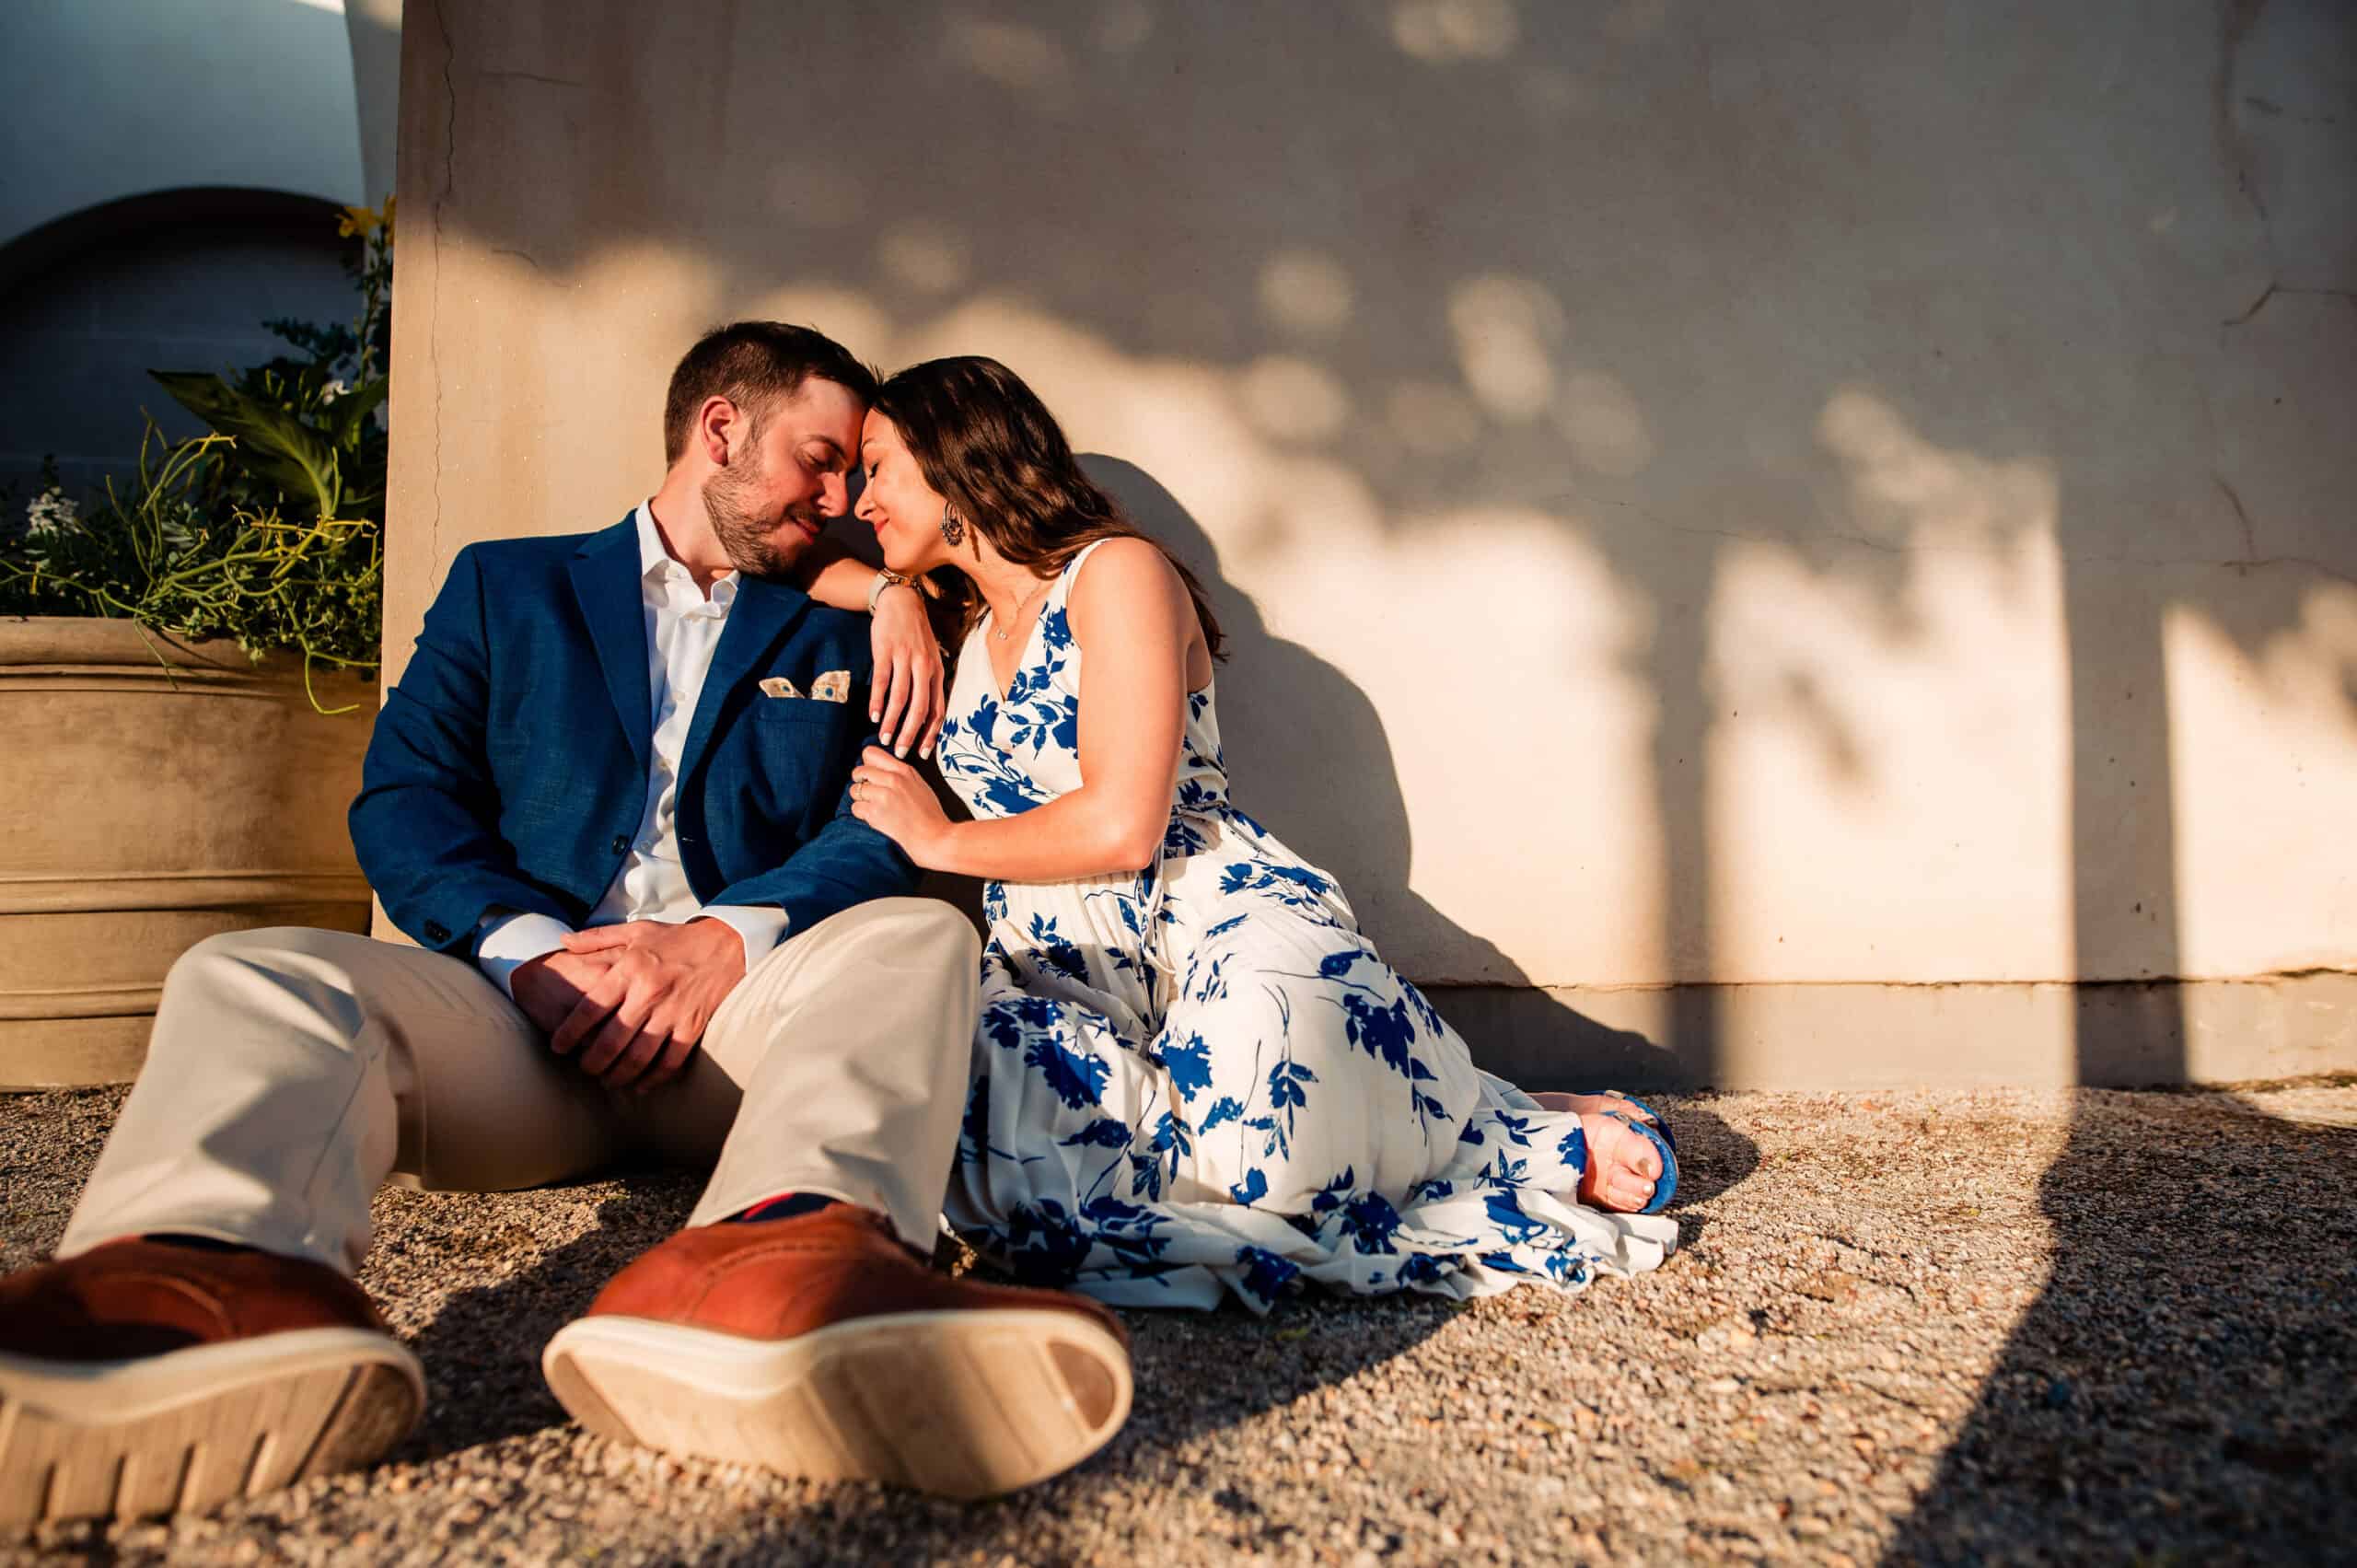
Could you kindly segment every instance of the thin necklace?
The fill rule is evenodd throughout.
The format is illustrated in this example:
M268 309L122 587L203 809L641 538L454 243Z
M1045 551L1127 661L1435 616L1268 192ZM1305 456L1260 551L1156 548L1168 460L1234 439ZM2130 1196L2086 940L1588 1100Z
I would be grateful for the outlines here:
M1032 590L1018 602L1007 624L1004 629L994 626L993 633L993 639L1002 644L1007 642L1012 636L1015 624L1019 621L1025 610L1035 598L1046 587L1051 579L1040 578Z

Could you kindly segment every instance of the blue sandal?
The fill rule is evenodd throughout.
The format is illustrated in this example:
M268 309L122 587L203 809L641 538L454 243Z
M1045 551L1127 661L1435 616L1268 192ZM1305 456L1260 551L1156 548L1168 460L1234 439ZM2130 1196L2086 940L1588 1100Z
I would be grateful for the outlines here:
M1662 1161L1662 1173L1656 1179L1653 1196L1646 1205L1636 1213L1643 1215L1655 1214L1666 1208L1674 1197L1678 1182L1678 1166L1674 1145L1666 1122L1649 1123L1616 1111L1597 1112L1620 1122L1645 1138L1654 1144ZM1643 1109L1651 1109L1626 1096L1616 1096Z

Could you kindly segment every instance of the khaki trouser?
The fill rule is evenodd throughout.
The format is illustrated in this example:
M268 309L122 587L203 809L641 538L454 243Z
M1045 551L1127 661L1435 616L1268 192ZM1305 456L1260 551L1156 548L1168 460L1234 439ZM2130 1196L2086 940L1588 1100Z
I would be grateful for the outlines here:
M288 927L232 934L198 943L171 970L159 1006L149 1054L57 1250L63 1258L126 1234L199 1234L355 1270L370 1241L370 1197L389 1175L430 1190L506 1191L582 1176L638 1152L716 1166L690 1224L706 1224L783 1191L818 1192L883 1212L906 1241L930 1250L957 1144L976 1014L978 941L959 912L935 900L894 899L864 903L783 941L727 996L683 1073L644 1098L610 1094L562 1057L498 987L466 961L349 934Z

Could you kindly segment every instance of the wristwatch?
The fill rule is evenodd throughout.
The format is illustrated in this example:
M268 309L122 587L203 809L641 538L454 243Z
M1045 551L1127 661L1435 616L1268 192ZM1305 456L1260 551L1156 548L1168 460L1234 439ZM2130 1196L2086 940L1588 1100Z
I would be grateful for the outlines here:
M867 598L866 608L868 615L873 616L881 595L888 588L894 586L907 586L916 590L916 579L910 575L899 573L888 568L879 568Z

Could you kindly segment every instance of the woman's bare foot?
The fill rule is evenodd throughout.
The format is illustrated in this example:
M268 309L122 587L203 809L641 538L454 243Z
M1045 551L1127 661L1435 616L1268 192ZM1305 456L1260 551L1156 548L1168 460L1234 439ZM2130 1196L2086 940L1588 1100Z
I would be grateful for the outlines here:
M1633 1213L1643 1210L1651 1201L1663 1170L1661 1155L1651 1141L1630 1126L1622 1118L1635 1113L1624 1111L1615 1114L1594 1112L1580 1114L1588 1159L1578 1188L1579 1198L1590 1206L1608 1211Z
M1591 1206L1615 1212L1640 1212L1651 1200L1663 1170L1660 1153L1648 1139L1630 1129L1628 1121L1658 1126L1658 1120L1621 1095L1611 1092L1585 1095L1545 1091L1529 1096L1544 1109L1578 1115L1586 1143L1588 1164L1578 1189L1579 1198Z

